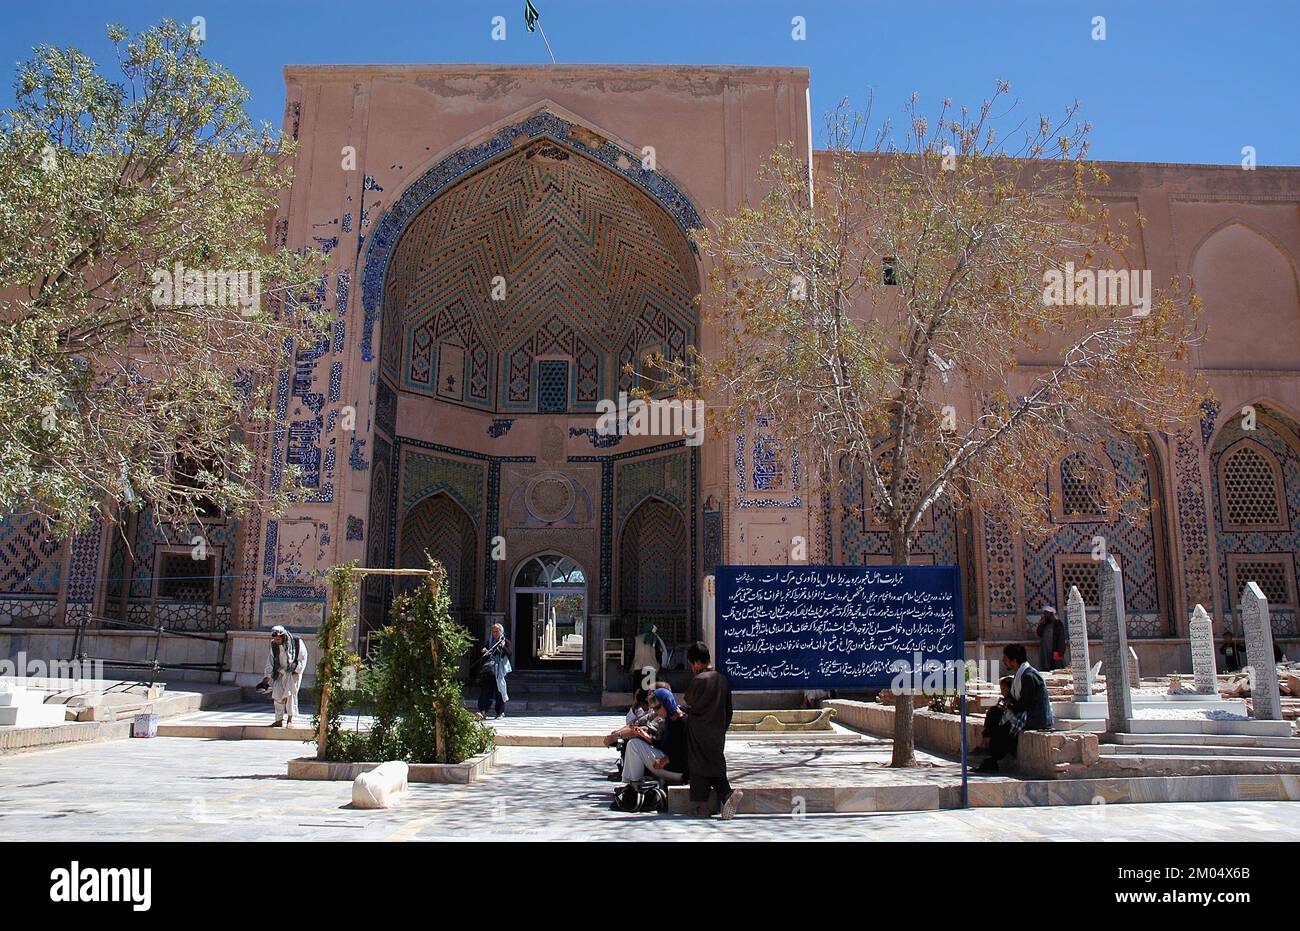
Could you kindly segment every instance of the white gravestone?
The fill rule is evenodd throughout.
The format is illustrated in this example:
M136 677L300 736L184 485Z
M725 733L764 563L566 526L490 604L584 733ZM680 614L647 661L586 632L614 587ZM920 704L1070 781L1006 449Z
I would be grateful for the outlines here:
M1078 702L1088 701L1091 695L1091 681L1086 612L1082 597L1077 586L1071 585L1067 599L1066 614L1071 656L1073 687L1073 701Z
M1099 567L1104 666L1107 679L1108 729L1113 732L1126 732L1133 717L1132 701L1127 668L1128 652L1123 583L1120 567L1113 556L1109 556Z
M718 663L715 637L716 615L716 576L709 575L704 577L702 600L701 623L701 633L703 641L709 649L713 662Z
M1128 669L1128 680L1131 688L1137 689L1141 687L1140 664L1138 656L1133 648L1129 646L1128 651L1129 668Z
M1189 633L1193 671L1195 680L1195 692L1202 694L1217 695L1217 673L1212 624L1211 618L1200 603L1195 606L1189 625Z
M1245 636L1247 660L1251 670L1250 684L1254 718L1258 720L1281 720L1281 706L1275 661L1269 607L1267 600L1256 582L1250 580L1243 591L1240 607Z
M374 769L360 774L353 781L352 805L357 808L370 809L391 808L408 792L409 765L402 761L389 761L383 763Z

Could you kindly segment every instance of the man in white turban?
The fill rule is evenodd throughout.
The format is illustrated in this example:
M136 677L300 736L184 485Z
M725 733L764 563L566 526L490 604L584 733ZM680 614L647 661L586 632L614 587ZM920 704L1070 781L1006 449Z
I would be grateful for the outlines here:
M301 637L293 636L282 626L276 625L271 632L271 652L265 668L262 687L270 686L276 715L273 727L291 726L298 709L297 695L307 660L307 650Z

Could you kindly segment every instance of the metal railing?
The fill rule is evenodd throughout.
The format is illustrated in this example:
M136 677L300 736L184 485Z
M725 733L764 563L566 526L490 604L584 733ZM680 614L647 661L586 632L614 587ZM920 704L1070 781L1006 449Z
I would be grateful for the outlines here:
M148 670L152 673L170 669L185 670L212 670L217 676L217 682L227 669L224 657L227 632L196 632L169 628L160 621L152 625L141 624L83 613L79 618L74 636L70 662L89 662L101 664L105 667ZM109 628L154 633L151 659L141 660L94 656L81 652L82 641L88 627L99 628ZM190 638L220 643L220 660L208 663L180 663L159 661L159 655L164 637ZM148 684L152 685L155 680L151 677Z

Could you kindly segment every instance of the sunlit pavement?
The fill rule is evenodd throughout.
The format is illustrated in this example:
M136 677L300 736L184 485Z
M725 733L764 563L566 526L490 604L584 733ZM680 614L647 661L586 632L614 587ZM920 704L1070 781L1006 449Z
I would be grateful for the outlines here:
M350 783L288 780L285 762L311 749L292 741L235 741L159 738L84 745L0 758L0 836L5 840L97 841L112 840L250 841L291 838L325 840L833 840L1282 841L1300 836L1300 804L1287 802L1184 803L797 816L786 814L742 816L730 822L609 811L613 784L603 777L617 759L611 750L502 747L497 772L472 786L413 784L409 796L395 809L376 811L350 809Z

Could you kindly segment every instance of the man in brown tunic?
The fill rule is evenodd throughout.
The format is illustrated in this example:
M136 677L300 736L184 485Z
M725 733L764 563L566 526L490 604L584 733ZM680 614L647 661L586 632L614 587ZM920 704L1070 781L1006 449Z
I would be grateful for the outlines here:
M694 675L687 689L684 703L688 710L687 726L690 796L698 814L706 816L710 790L716 791L724 821L733 818L743 793L732 788L728 782L725 755L725 737L733 716L731 688L726 676L712 667L709 649L705 643L697 641L688 648L687 658Z

